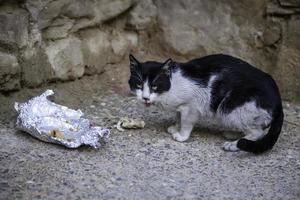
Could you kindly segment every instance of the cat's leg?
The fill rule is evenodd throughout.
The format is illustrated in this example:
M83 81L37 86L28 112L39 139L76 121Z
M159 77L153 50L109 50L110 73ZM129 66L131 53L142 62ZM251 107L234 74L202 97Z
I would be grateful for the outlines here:
M236 141L226 142L224 143L222 147L225 151L229 151L233 152L241 150L237 147L237 141L239 140L234 140Z
M169 132L167 133L173 134L179 131L180 127L180 113L178 110L176 113L176 120L175 124L169 127L168 127L167 131Z
M198 114L192 109L187 106L181 106L179 109L181 114L180 119L180 128L179 132L173 133L172 135L175 140L181 142L185 141L189 138L195 123L198 119Z
M244 139L255 141L263 137L264 135L264 131L261 129L249 129L244 132L245 134ZM233 151L237 151L241 150L237 147L237 144L238 140L236 140L232 142L225 142L223 146L223 149L226 151L230 151L235 152Z

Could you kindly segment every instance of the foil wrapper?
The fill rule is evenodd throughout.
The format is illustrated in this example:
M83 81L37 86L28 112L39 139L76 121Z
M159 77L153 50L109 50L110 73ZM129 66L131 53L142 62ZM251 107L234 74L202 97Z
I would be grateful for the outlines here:
M48 100L47 97L55 93L51 90L46 90L43 94L32 99L25 103L15 103L15 108L19 115L18 114L16 125L18 129L26 132L43 141L63 145L69 148L76 148L82 145L88 145L94 148L99 148L101 141L107 141L110 133L109 129L98 127L91 127L90 123L88 119L83 118L83 113L79 110L73 110L61 105L56 104Z

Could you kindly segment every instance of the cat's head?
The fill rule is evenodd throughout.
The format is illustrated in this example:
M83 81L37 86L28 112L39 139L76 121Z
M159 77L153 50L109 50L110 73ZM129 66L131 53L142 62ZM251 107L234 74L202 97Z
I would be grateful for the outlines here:
M133 56L129 54L130 66L130 71L131 73L129 81L129 85L132 92L135 93L138 99L139 100L145 103L146 106L149 106L154 103L158 100L160 95L169 90L171 86L171 79L172 71L171 67L174 62L170 59L163 63L149 61L144 63L140 62Z

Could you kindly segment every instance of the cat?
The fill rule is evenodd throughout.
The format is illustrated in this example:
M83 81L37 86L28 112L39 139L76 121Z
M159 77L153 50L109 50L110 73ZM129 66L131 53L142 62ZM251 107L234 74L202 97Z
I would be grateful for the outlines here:
M237 140L225 142L222 148L227 151L237 151L241 150L254 153L261 153L266 151L272 149L278 138L281 131L284 116L280 94L277 85L271 76L242 60L229 55L220 54L210 55L184 63L174 62L171 58L163 63L152 61L140 62L131 54L129 55L130 65L130 78L128 82L132 92L136 94L138 100L142 101L147 106L158 104L167 110L177 112L176 124L167 129L174 139L180 142L188 140L195 124L199 123L205 126L205 123L213 123L218 125L221 129L242 132L245 136Z

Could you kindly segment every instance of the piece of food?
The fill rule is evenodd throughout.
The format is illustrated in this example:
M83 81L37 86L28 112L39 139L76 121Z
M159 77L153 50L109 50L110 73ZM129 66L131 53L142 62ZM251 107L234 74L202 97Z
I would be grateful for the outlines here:
M50 132L50 136L56 138L60 139L64 139L64 134L58 130L53 130Z
M125 127L126 130L127 129L140 129L145 127L145 123L144 121L139 119L135 119L124 117L125 118L121 118L117 124L117 127L116 125L117 130L118 130L123 132Z

